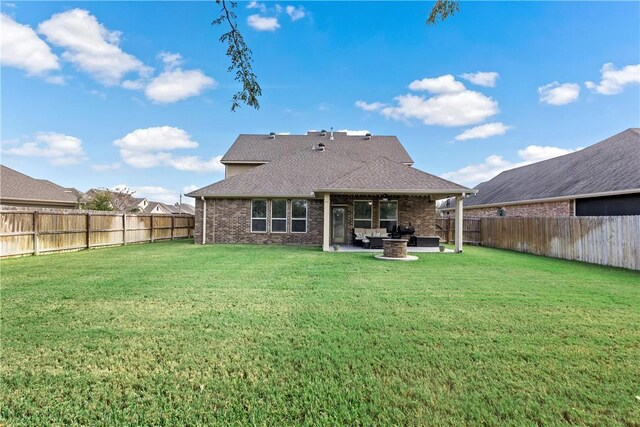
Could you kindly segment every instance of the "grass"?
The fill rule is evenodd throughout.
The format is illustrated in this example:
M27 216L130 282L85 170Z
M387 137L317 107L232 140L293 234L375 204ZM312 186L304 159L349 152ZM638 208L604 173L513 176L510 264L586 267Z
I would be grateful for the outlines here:
M411 263L380 262L363 253L323 253L315 248L234 245L202 246L184 242L166 242L2 261L2 351L0 399L0 420L7 425L420 425L640 425L640 303L640 273L490 249L468 247L463 254L419 254L421 260Z

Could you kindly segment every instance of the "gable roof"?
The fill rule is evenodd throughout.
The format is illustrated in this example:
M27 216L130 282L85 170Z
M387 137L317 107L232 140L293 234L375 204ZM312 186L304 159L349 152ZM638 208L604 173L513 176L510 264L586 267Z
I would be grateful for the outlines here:
M187 194L191 197L299 197L303 198L314 197L316 192L344 192L395 193L416 194L460 192L472 190L386 158L373 156L368 154L363 156L347 151L333 150L328 146L325 151L308 149L270 162Z
M576 152L503 172L492 179L477 186L478 194L465 199L465 206L469 207L473 206L583 195L640 189L640 129L631 128L584 149Z
M369 140L362 136L350 136L343 132L334 132L334 139L331 141L329 132L324 136L319 132L310 132L306 135L277 135L273 139L269 135L257 134L240 134L221 160L222 163L233 162L269 162L302 151L306 151L316 146L320 143L324 143L328 151L333 151L353 156L373 155L377 157L381 156L400 163L413 163L412 159L395 136L372 136Z
M60 203L74 205L78 202L75 194L72 189L68 189L43 179L36 179L3 165L0 165L0 199L6 199L27 201Z

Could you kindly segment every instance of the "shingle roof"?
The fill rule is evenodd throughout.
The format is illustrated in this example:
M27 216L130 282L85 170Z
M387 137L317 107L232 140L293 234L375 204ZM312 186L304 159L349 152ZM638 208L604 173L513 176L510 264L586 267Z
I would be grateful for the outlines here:
M367 154L353 153L333 149L329 146L325 151L308 149L273 161L192 192L187 196L196 197L204 196L227 197L313 197L318 190L350 191L367 190L391 193L394 190L426 193L433 190L465 191L469 189L394 161L388 159Z
M240 134L234 143L221 159L222 162L269 162L297 152L308 150L322 142L326 145L328 150L358 156L363 156L367 154L386 157L400 163L414 163L400 142L395 136L372 136L370 140L362 136L349 136L343 132L334 132L334 140L330 140L330 135L322 136L317 132L304 135L277 135L273 139L269 135L259 134Z
M274 197L312 197L316 188L328 185L337 178L363 165L361 161L351 159L329 149L323 152L309 149L278 159L245 172L231 177L187 194L187 196L194 197L206 196L231 197L269 196Z
M67 203L72 204L77 203L76 196L71 189L67 189L51 182L47 180L33 178L3 165L0 165L0 198L7 199L54 202L59 203Z
M465 187L414 168L385 158L379 158L366 163L354 171L343 176L334 181L328 186L318 188L323 190L348 191L369 190L390 192L394 190L400 190L407 193L415 192L415 193L427 191L431 192L458 190L470 190Z
M636 189L640 189L640 129L628 129L598 143L576 152L503 172L492 179L477 186L478 191L477 195L466 198L464 203L467 207L481 205L589 194Z

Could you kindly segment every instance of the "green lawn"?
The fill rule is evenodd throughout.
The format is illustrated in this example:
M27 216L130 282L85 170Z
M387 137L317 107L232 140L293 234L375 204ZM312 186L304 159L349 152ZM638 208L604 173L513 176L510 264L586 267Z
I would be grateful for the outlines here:
M316 248L233 245L201 246L186 242L166 242L2 261L2 350L0 396L0 423L19 425L310 425L640 425L640 306L640 273L483 248L468 247L463 254L422 254L416 263L393 263L374 260L369 253L323 253Z

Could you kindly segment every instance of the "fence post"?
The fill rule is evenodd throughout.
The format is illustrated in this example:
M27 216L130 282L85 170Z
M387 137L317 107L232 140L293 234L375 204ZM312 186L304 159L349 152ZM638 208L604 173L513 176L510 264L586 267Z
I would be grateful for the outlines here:
M123 226L123 245L125 245L127 244L126 237L126 231L127 233L126 224L126 213L124 213L122 214Z
M39 236L38 219L38 215L37 211L34 211L32 215L33 219L33 233L34 239L33 243L34 247L34 254L37 255L39 254Z
M90 222L91 224L90 218L90 214L91 213L87 212L86 217L86 246L88 250L91 246L90 245Z
M154 243L154 219L152 213L150 216L150 242Z
M447 219L446 237L446 242L449 243L450 241L450 233L451 223L451 219L449 216Z
M172 214L171 221L171 240L174 240L175 232L174 234L175 224L175 218Z

